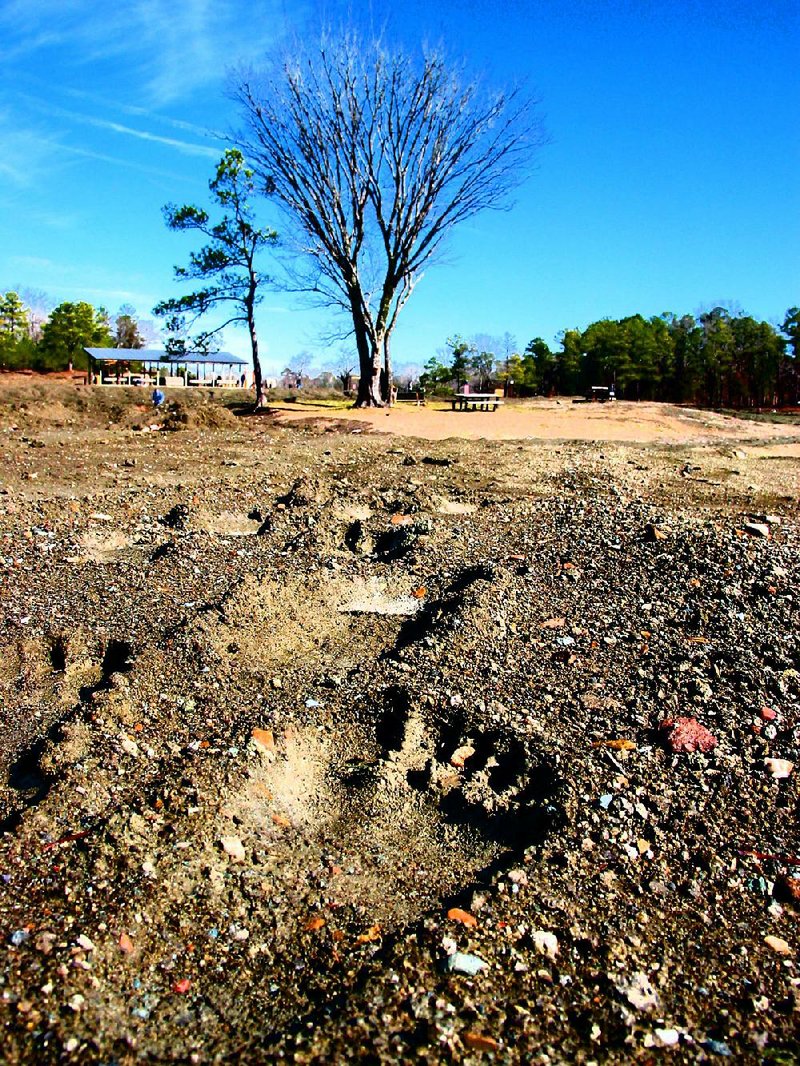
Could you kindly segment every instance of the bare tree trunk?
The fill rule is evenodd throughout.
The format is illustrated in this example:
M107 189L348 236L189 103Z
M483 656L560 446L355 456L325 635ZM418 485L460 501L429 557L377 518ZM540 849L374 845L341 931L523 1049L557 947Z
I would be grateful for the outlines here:
M366 361L360 361L360 375L358 392L354 407L383 407L384 403L381 393L381 369L379 355L379 350L370 350Z
M383 359L385 388L384 401L391 406L392 396L392 369L390 344L391 332L387 331L384 335L383 340Z
M380 385L380 349L372 340L363 321L359 319L354 310L354 330L359 360L359 370L360 374L357 396L354 407L383 407ZM351 303L357 305L358 298L356 294L351 294Z
M254 312L256 287L252 275L252 267L250 292L246 302L248 327L251 344L255 390L255 408L257 409L263 406L265 397L264 393L262 373L260 362Z

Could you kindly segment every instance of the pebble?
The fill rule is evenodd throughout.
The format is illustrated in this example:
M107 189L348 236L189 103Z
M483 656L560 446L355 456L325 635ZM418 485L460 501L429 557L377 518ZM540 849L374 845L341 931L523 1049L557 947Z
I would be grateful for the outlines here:
M718 1055L725 1057L732 1057L732 1052L728 1044L722 1041L711 1039L701 1042L704 1049Z
M246 855L246 851L240 838L232 836L224 836L219 838L219 843L223 850L233 862L244 862Z
M465 1045L473 1050L484 1051L495 1051L499 1049L500 1045L495 1039L475 1032L467 1032L462 1035L462 1040Z
M456 749L449 758L450 765L456 768L463 768L468 759L472 757L475 753L475 747L467 744Z
M551 960L555 960L559 950L557 937L551 932L543 930L536 930L531 935L534 946L539 953L546 956Z
M680 1034L678 1030L670 1028L658 1028L644 1038L644 1047L665 1046L673 1046L678 1044L680 1040Z
M763 760L764 766L774 779L784 779L790 776L794 768L794 762L786 759L768 757Z
M659 1004L659 999L647 975L642 972L634 972L630 977L616 978L615 983L617 989L635 1009L642 1011L654 1010Z
M258 728L254 728L251 733L251 737L256 747L262 751L273 751L275 747L274 735L272 730Z
M779 954L786 956L790 956L794 953L788 942L782 938L772 935L768 935L764 937L764 943L774 951Z
M675 753L685 753L697 751L708 752L714 749L717 745L718 741L705 727L694 718L686 717L678 717L674 719L665 719L659 725L664 741L670 750Z
M451 908L447 913L448 919L459 922L468 927L476 927L478 923L476 918L468 912L460 908Z
M133 757L138 757L139 753L139 748L135 741L126 736L123 735L120 741L120 746L122 750Z
M446 958L444 964L444 968L446 972L463 974L473 976L485 969L487 969L489 964L478 956L459 952L455 952Z
M764 538L770 538L770 525L763 523L747 522L744 526L745 532L752 536Z

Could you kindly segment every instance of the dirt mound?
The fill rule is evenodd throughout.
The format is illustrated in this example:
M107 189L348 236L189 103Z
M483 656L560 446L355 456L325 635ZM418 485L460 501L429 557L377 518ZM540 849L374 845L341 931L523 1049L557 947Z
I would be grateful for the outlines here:
M194 429L203 428L210 429L229 428L235 426L237 421L236 417L229 409L211 401L198 404L189 404L177 399L169 402L163 417L163 428L172 431L190 428Z

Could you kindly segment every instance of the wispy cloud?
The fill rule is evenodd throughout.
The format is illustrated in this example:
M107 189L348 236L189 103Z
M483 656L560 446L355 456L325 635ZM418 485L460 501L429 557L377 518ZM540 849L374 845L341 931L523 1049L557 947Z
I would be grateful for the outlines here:
M296 29L306 16L306 0L291 6L291 24L282 0L266 0L255 9L250 4L209 0L183 0L179 5L170 0L119 0L114 6L105 8L99 18L96 0L38 0L34 6L27 0L7 0L0 8L0 37L4 42L4 59L7 64L56 47L67 53L75 65L101 65L113 60L126 63L134 82L144 90L147 105L161 106L180 99L199 87L222 82L230 64L256 59L285 34Z
M45 270L50 271L59 269L59 265L53 260L45 257L41 257L24 255L16 255L9 257L9 262L16 266L26 269L34 269L40 271Z
M174 172L126 157L69 143L63 130L57 134L33 124L20 124L18 116L0 110L0 186L4 184L12 197L42 184L73 159L86 159L168 180L171 184L182 183L184 178ZM61 228L66 228L63 221L64 216L51 212L47 225L54 226L61 218ZM218 155L216 151L209 149L213 156Z
M61 292L68 294L75 294L109 303L116 302L129 303L138 308L150 308L158 301L159 297L152 293L145 293L121 288L117 289L80 285L82 286L61 286Z
M59 118L156 144L175 149L183 154L211 158L218 158L219 149L153 133L149 131L132 127L113 121L55 106L48 102L28 95L20 96L30 107L51 118Z
M215 140L223 141L227 139L223 132L211 129L143 107L120 102L101 95L74 88L64 88L62 91L65 96L88 103L95 107L101 107L107 110L112 109L127 115L145 118L157 124L192 134L198 137L209 137Z

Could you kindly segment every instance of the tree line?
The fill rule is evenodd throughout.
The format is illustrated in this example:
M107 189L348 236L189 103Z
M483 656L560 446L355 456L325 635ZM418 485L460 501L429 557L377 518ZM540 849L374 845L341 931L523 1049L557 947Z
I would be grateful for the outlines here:
M459 387L468 383L483 391L500 385L515 395L582 395L594 385L614 386L618 398L695 404L699 406L740 408L796 405L800 400L800 308L791 307L779 326L719 307L696 315L666 313L648 318L638 314L619 319L601 319L582 329L568 329L559 334L555 351L540 337L533 338L522 352L516 350L508 334L501 341L483 336L470 339L457 335L448 339L446 349L428 360L419 379L423 388Z
M86 347L132 349L142 349L146 343L132 307L124 305L113 319L103 307L97 308L85 301L59 303L43 321L15 290L0 294L0 370L31 369L42 372L87 368L87 357L82 349Z

